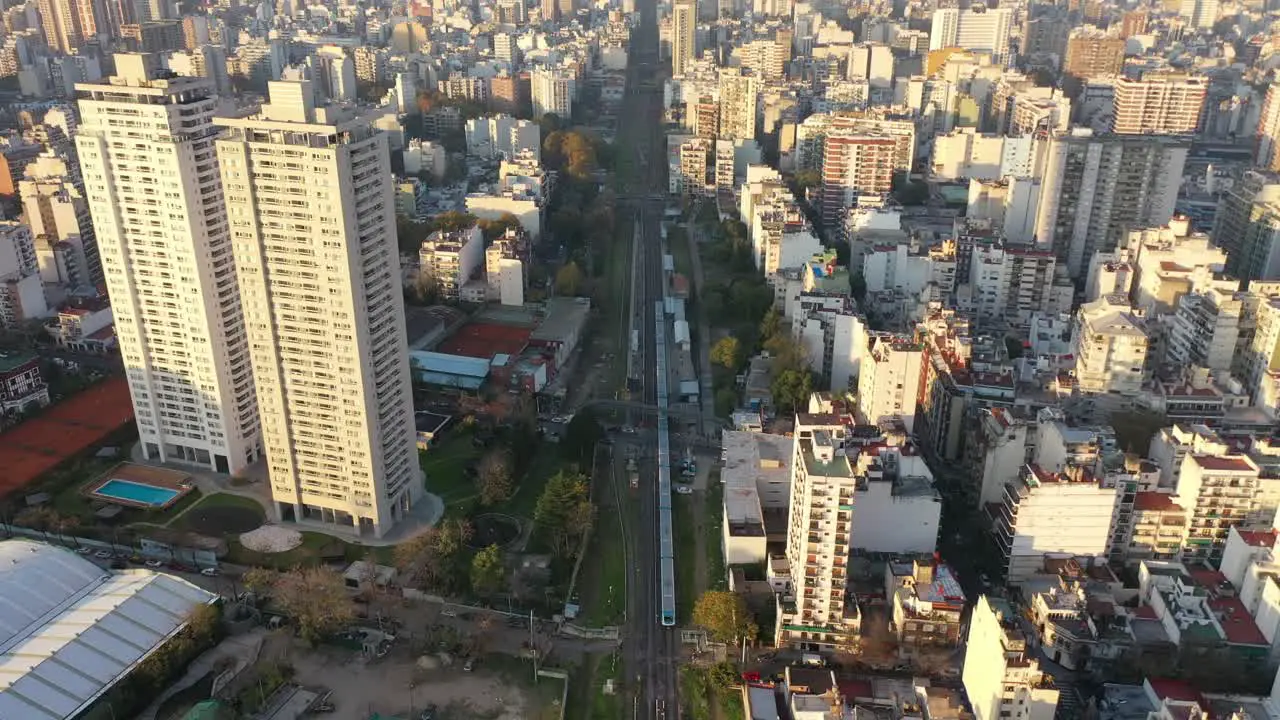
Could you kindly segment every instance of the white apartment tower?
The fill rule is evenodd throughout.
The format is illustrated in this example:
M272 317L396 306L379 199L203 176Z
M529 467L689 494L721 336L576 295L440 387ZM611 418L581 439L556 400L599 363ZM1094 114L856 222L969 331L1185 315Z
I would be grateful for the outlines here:
M44 282L77 285L96 284L102 281L103 275L95 238L89 204L84 191L65 159L51 153L44 153L27 166L24 179L18 183L26 219L36 237L36 250L39 260L41 278Z
M991 9L976 4L968 9L948 8L939 9L934 12L929 38L931 51L951 47L958 47L973 51L983 51L991 53L996 63L1005 65L1010 59L1010 40L1015 12L1009 8Z
M885 420L900 419L909 432L913 427L918 403L923 357L923 346L907 339L886 335L872 337L861 361L858 383L857 409L860 421L875 425Z
M797 415L794 437L788 532L786 554L795 594L794 605L784 603L778 626L777 643L812 650L830 650L848 647L857 634L859 625L856 602L846 603L847 564L857 481L853 467L843 453L844 429L835 415Z
M256 116L217 119L227 132L216 142L233 238L273 496L280 519L318 521L352 528L356 534L382 537L424 492L417 460L409 365L395 233L393 190L386 134L344 108L316 107L310 82L270 82L270 100ZM288 223L279 222L280 208L288 208Z
M689 66L697 56L696 47L697 7L695 0L677 0L672 7L672 29L671 33L672 75L677 78L681 77Z
M1151 73L1141 79L1122 77L1115 80L1113 105L1114 111L1112 131L1118 134L1155 134L1194 135L1198 129L1207 94L1208 82L1204 77L1175 73Z
M129 383L144 454L148 459L197 465L225 473L236 473L257 459L261 451L253 379L248 357L236 275L214 143L213 113L216 103L212 81L201 78L165 77L155 55L117 54L117 74L106 82L77 85L81 123L76 140L101 261L112 302L115 326Z
M572 109L576 88L576 82L572 75L564 71L554 69L538 68L531 72L531 100L534 117L541 118L547 114L554 114L566 120L572 117Z

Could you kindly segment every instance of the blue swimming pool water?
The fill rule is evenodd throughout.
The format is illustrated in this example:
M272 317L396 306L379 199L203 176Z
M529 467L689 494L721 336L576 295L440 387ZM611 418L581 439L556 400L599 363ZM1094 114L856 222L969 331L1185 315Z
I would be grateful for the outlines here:
M98 488L93 494L109 498L130 501L135 503L154 506L162 506L170 502L179 495L180 491L117 479L111 479Z

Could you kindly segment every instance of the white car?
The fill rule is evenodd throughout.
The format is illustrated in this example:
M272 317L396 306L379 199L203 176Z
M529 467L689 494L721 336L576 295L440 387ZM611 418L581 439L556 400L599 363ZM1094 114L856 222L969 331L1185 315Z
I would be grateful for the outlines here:
M219 573L218 569L213 567L208 567L200 570L200 575L207 577L216 577Z
M151 559L153 560L147 560L145 564L148 568L156 569L160 568L164 566L163 562L159 560Z
M94 553L94 557L98 559L110 559L113 555L109 551L101 550Z
M675 489L678 494L689 495L693 493L692 487L687 485L677 485Z

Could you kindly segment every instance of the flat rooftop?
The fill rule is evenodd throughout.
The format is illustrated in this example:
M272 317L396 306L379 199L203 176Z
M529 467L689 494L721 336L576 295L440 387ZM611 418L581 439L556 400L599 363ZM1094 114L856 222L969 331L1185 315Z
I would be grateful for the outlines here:
M8 372L18 368L25 364L37 359L36 354L26 353L0 352L0 373Z
M581 331L590 313L591 307L589 298L567 297L550 298L545 302L546 314L542 321L529 337L533 340L544 342L565 342Z
M824 461L815 454L812 440L802 439L801 444L802 455L805 462L807 474L811 476L846 478L854 478L854 473L852 467L847 457L842 455L833 455L830 461Z

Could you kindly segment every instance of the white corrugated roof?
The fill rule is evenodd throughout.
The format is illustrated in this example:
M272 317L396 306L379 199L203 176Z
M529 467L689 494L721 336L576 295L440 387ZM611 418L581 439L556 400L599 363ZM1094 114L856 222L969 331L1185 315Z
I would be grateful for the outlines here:
M184 625L186 617L195 606L212 602L216 596L178 577L142 570L111 573L65 549L26 540L0 541L0 719L63 720L79 713Z

